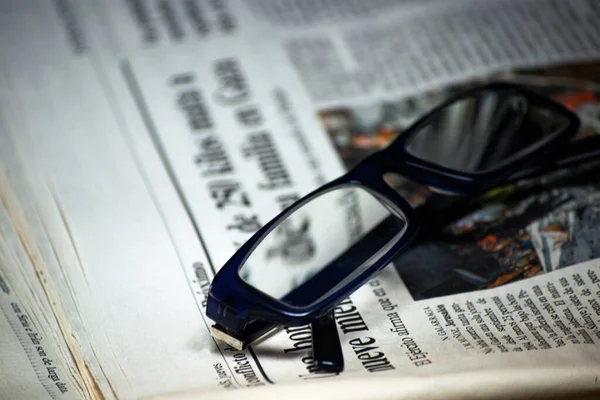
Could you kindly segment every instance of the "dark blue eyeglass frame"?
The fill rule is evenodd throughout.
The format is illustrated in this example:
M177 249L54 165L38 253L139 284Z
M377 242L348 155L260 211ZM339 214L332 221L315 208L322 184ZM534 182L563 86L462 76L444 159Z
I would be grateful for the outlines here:
M253 340L258 332L264 333L269 327L301 325L309 323L323 315L365 283L370 277L390 263L397 254L407 248L416 236L420 219L412 206L384 181L384 174L395 173L442 191L463 195L477 194L506 182L512 176L549 158L571 140L579 128L579 118L566 108L545 96L522 86L508 83L492 83L463 91L451 97L432 110L399 135L397 139L386 148L372 155L342 176L312 192L289 207L256 232L227 262L216 275L209 290L206 314L218 324L212 334L222 339L226 335L246 343ZM351 249L326 266L321 272L281 299L274 298L253 287L240 277L239 270L259 243L284 219L307 203L327 192L345 186L360 187L376 197L392 214L401 215L405 223L403 235L372 266L346 277L344 268L336 268L336 264L342 265L352 258ZM539 145L521 153L496 167L480 172L468 172L451 169L412 155L407 149L408 142L436 117L437 113L458 101L476 95L483 91L495 91L514 94L526 99L529 104L539 106L565 118L565 126ZM295 301L313 297L315 293L322 293L317 300L308 302ZM373 255L381 250L374 248Z

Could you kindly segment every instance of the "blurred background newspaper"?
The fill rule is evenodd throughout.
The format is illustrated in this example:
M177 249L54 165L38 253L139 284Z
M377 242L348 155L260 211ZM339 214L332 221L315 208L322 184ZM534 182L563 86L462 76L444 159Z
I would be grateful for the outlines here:
M598 247L599 191L594 165L543 179L540 190L532 194L516 184L490 198L489 202L408 251L334 310L346 363L343 374L321 372L312 361L310 326L287 328L262 343L240 352L211 338L204 310L208 286L216 271L251 234L289 204L385 146L409 124L448 95L473 83L505 79L532 85L575 111L583 121L579 137L600 134L600 5L594 0L319 1L299 0L68 1L0 1L0 395L1 399L137 399L196 389L198 397L225 396L227 390L262 386L277 394L282 383L319 391L315 382L334 382L341 398L352 397L351 382L374 381L399 390L371 393L400 398L466 398L474 393L499 397L585 394L598 388L600 325L600 251ZM416 205L432 197L428 189L400 179L393 184ZM447 391L428 390L437 383Z

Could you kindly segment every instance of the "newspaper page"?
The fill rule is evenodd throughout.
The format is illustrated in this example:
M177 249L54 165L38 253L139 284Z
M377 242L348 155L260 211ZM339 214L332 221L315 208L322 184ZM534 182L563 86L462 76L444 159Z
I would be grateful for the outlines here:
M38 315L30 313L9 282L9 277L5 272L8 265L17 266L22 261L14 254L11 242L17 237L15 232L8 233L6 227L10 226L6 222L9 218L6 210L3 206L0 212L2 230L0 269L0 330L1 334L0 347L0 386L3 397L8 399L21 398L49 399L54 398L76 399L81 398L82 392L75 389L77 385L75 376L71 375L69 369L70 365L64 363L62 358L57 356L59 349L44 322L37 319ZM2 185L4 191L6 186Z
M67 398L75 399L80 398L73 395L74 391L64 369L57 365L58 360L54 355L52 349L34 326L28 314L4 278L0 277L0 308L3 312L0 321L0 332L2 332L2 339L0 349L0 366L2 373L0 381L4 398L27 398L38 399Z
M40 220L36 219L35 198L29 189L29 181L15 154L15 149L8 135L4 134L0 136L0 186L2 190L0 194L0 306L1 312L0 333L0 369L3 373L0 379L2 398L38 398L42 399L61 398L70 399L87 398L82 377L77 371L76 352L66 343L74 338L64 336L63 324L55 318L52 311L57 294L53 287L55 283L47 272L49 262L54 269L58 266L52 263L56 249L49 248ZM77 324L76 318L72 318L66 325ZM2 126L3 132L7 132L8 126ZM24 213L28 215L28 220L23 219Z
M3 96L11 108L3 116L12 122L9 134L39 164L54 190L54 212L64 215L62 230L69 230L80 263L64 265L83 324L76 333L90 344L82 353L105 398L136 398L195 388L218 390L340 378L317 369L312 361L310 327L288 328L261 344L239 352L210 338L203 308L210 279L235 248L286 205L345 170L346 156L335 151L342 145L374 150L391 137L328 137L343 119L334 113L345 103L365 103L358 120L379 117L380 101L396 99L448 82L508 67L593 58L599 50L593 18L598 14L593 2L560 3L549 1L490 2L489 7L472 4L434 9L416 8L390 15L387 2L373 2L373 9L356 7L333 17L304 18L299 14L272 17L258 3L243 12L265 15L264 28L245 28L229 22L247 19L223 2L181 2L210 9L211 35L201 39L196 32L178 41L166 2L162 2L161 41L153 41L152 18L140 11L140 2L39 3L35 11L22 4L3 16L2 27L12 34L2 36ZM548 377L584 388L591 387L598 356L591 351L598 337L597 287L598 263L591 261L512 285L446 297L452 291L419 297L399 263L387 268L335 309L347 367L342 376L431 376L456 371L531 369L542 364L554 370ZM463 39L441 45L459 26L468 26L479 47L460 47ZM541 53L530 32L543 32L549 25L566 36L548 34ZM488 283L476 273L458 272L468 282ZM388 74L410 74L392 84L380 83ZM381 56L363 52L375 41L381 43ZM544 3L544 25L530 15ZM277 37L265 35L281 18ZM461 16L469 10L477 13L467 25ZM416 30L408 33L391 30L398 25ZM512 41L516 34L531 40ZM577 372L564 377L567 366ZM327 24L341 20L337 29Z
M287 54L314 101L323 106L343 105L352 102L368 103L375 100L409 95L432 87L455 82L479 75L502 70L508 67L528 67L579 60L598 58L598 3L592 0L561 1L555 0L509 2L501 0L467 2L447 2L414 10L404 18L393 13L389 13L366 24L360 23L315 28L302 33L294 32L282 41Z

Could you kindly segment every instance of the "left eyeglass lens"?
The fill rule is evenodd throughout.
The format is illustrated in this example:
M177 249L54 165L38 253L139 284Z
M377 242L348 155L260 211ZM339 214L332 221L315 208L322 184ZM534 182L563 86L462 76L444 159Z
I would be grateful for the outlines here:
M401 238L406 226L405 216L398 210L393 212L369 191L357 186L345 186L325 193L313 199L296 210L269 232L254 250L238 271L243 280L260 291L285 303L300 307L310 305L333 291L338 290L367 268L377 262Z

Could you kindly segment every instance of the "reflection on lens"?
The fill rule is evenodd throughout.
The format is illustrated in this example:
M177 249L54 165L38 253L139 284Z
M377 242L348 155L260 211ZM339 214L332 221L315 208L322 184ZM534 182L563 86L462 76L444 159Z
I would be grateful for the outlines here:
M440 110L417 132L412 136L407 145L408 152L420 158L448 168L464 172L480 172L492 170L518 157L553 138L567 127L569 122L566 116L554 110L529 102L526 97L511 89L484 91L459 100Z
M325 193L313 199L292 213L267 234L239 270L239 274L247 283L270 296L296 306L305 306L313 303L329 293L338 290L367 268L373 265L402 237L406 223L399 211L393 213L379 200L365 189L355 186L345 186Z

